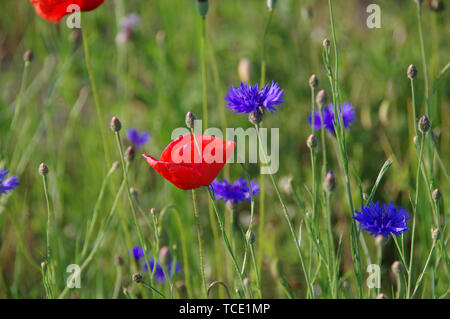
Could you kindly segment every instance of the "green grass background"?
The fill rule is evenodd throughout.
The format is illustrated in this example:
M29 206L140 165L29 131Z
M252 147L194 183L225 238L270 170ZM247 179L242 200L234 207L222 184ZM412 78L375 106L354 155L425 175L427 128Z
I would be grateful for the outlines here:
M35 265L44 259L47 214L39 165L43 161L51 168L48 179L54 227L52 242L54 248L56 292L65 287L67 265L74 263L77 238L83 236L108 167L105 162L101 137L80 40L74 40L74 31L66 28L65 19L57 26L38 17L28 1L4 1L0 15L0 135L3 142L7 135L22 77L24 52L30 48L34 54L23 96L23 105L8 148L0 164L19 176L21 185L11 194L0 196L0 298L42 298L44 293L40 271L31 265L19 243L20 236ZM112 115L119 117L125 130L132 127L151 132L151 140L138 154L145 152L157 157L169 142L172 130L183 125L186 112L191 111L201 118L202 92L200 54L201 21L193 0L137 1L107 0L104 5L86 15L86 29L112 160L119 160L114 138L108 127ZM424 113L424 79L414 1L350 1L334 2L339 54L340 82L344 99L355 106L357 118L347 135L350 163L361 178L363 191L369 192L384 161L391 156L393 162L374 199L405 206L411 213L409 198L414 196L417 161L414 155L411 92L405 69L413 62L417 67L416 95L419 115ZM331 37L327 1L279 0L267 38L267 79L277 81L286 92L285 101L278 112L265 118L264 127L280 127L280 168L277 178L292 177L309 203L304 184L311 185L310 153L305 142L311 131L306 119L310 109L309 75L317 73L321 88L330 90L322 62L322 39ZM259 83L263 31L268 14L264 1L211 1L207 17L208 35L207 49L209 117L210 126L221 127L220 108L229 85L239 85L238 64L243 57L252 61L252 83ZM262 245L262 285L264 298L285 298L279 277L286 277L300 298L305 296L306 288L274 190L266 178L266 223L263 236L257 232L257 246ZM179 206L187 239L186 245L195 297L202 297L197 247L190 193L176 188L162 178L138 155L130 171L130 183L138 189L141 203L147 214L153 206L158 212L169 203ZM65 297L111 298L120 267L120 287L127 287L135 297L140 294L131 280L132 270L120 223L116 219L102 246L82 275L82 288L73 290ZM440 71L449 61L449 7L440 13L432 12L425 2L423 15L426 51L431 85ZM199 191L199 200L207 279L225 281L234 294L233 268L221 240L221 250L214 249L209 217L206 191ZM337 173L337 188L332 207L335 237L344 236L340 277L348 282L354 296L356 289L348 240L349 224L342 175ZM438 139L440 155L448 172L450 147L449 73L443 76L432 104L430 119ZM430 247L431 209L424 197L418 208L414 277L420 273ZM424 279L423 297L434 297L444 295L449 289L448 268L432 264ZM120 48L115 44L120 18L129 13L138 13L142 20L132 40ZM177 258L181 259L181 236L175 217L169 213L162 228L161 245L177 246ZM399 258L391 240L385 249L382 272L383 293L391 296L393 281L389 266ZM435 185L442 191L441 215L448 217L449 183L435 161L434 169ZM102 218L108 213L121 179L119 170L107 189L100 211ZM381 5L381 29L368 29L366 7L371 2ZM117 210L127 214L133 243L139 244L127 199L124 195ZM247 117L226 110L228 127L250 127ZM183 271L175 279L175 297L186 297ZM291 196L285 195L297 230L301 216ZM327 137L331 169L340 172L331 137ZM360 206L357 180L351 180L356 208ZM243 175L241 166L230 165L230 176L237 178ZM220 82L215 84L211 51L217 61ZM373 238L365 234L371 255L376 254ZM119 267L113 262L116 253L124 258L126 264ZM145 237L152 237L152 231L140 217ZM250 205L240 205L240 216L244 220ZM258 177L258 166L250 165L251 177ZM431 291L432 272L436 283L436 291ZM218 261L222 262L223 273L218 273ZM339 296L350 297L343 288ZM278 261L283 265L281 270L274 266ZM448 241L448 233L443 233L442 240Z

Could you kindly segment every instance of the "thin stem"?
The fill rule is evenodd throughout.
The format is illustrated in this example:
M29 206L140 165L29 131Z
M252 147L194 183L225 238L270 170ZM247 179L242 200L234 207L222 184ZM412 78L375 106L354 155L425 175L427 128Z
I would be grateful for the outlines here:
M424 79L425 87L424 86L425 94L425 100L427 101L426 106L426 113L428 116L430 115L428 105L429 80L428 78L427 63L425 51L422 22L422 8L421 1L416 1L417 7L417 15L418 23L419 35L421 51L421 54L423 66Z
M202 244L200 229L200 223L197 206L196 195L195 189L192 189L192 196L194 211L194 217L196 225L197 231L197 236L199 251L200 263L200 267L202 279L204 294L205 298L208 298L206 281L204 267L203 251Z
M47 229L46 233L47 249L47 258L46 256L48 267L49 267L51 255L51 243L50 245L51 239L50 241L51 233L51 215L50 204L47 185L46 174L42 176L44 192L46 201L47 211Z
M208 126L208 112L207 89L207 82L206 59L206 20L204 16L202 19L202 24L201 47L201 60L202 84L202 88L203 98L202 96L203 104L203 119L205 128L209 127Z
M414 298L415 294L421 283L424 275L428 266L430 260L433 252L436 245L436 243L434 240L433 243L429 253L424 267L416 282L416 284L413 293L412 292L410 299Z
M290 219L288 210L286 206L279 190L278 185L274 178L273 174L269 174L279 200L282 206L284 216L289 227L293 240L295 243L303 271L305 278L305 280L308 286L308 291L311 296L315 298L314 290L304 263L304 259L301 250L299 242L291 221ZM264 162L267 163L268 161L266 151L265 151L260 133L260 129L258 124L255 124L255 126L262 151L264 158Z
M101 132L106 162L109 167L111 163L109 152L109 148L107 142L106 132L101 109L99 97L96 84L94 75L90 59L88 40L87 33L85 30L84 22L83 20L83 25L81 29L85 56L85 62L89 77L95 104L97 114L98 122Z

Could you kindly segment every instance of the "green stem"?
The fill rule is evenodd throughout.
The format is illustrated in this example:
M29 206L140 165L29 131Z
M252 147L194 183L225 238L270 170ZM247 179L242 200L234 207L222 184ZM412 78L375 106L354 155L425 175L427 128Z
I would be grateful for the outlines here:
M433 252L436 245L436 243L434 240L433 243L429 253L424 267L416 282L416 284L413 292L410 298L414 298L415 294L421 283L424 275L428 266L430 260Z
M203 104L203 115L204 127L207 128L208 126L208 112L207 89L207 81L206 58L206 19L202 17L202 24L201 47L201 62L202 84L202 90L203 98L202 96Z
M205 298L208 298L207 289L204 267L203 250L202 245L199 215L198 213L195 189L192 189L192 196L194 211L194 217L196 225L197 231L197 236L199 251L200 263L200 267L203 286L204 294Z
M81 29L85 56L85 61L91 86L94 99L94 103L96 108L98 122L101 132L105 157L106 162L109 167L111 164L109 149L107 142L106 132L101 109L99 97L96 84L94 75L90 59L88 40L87 33L85 29L84 22L83 20L83 25Z
M303 271L308 288L309 293L314 299L315 297L314 289L311 282L310 283L309 275L306 269L304 262L303 254L302 254L299 242L291 221L290 219L288 210L286 206L279 190L278 185L274 178L273 174L269 174L279 200L282 206L284 216L289 227L292 238L295 243ZM255 129L256 127L257 134L264 159L264 163L268 163L267 155L262 140L260 133L260 128L258 124L255 124Z

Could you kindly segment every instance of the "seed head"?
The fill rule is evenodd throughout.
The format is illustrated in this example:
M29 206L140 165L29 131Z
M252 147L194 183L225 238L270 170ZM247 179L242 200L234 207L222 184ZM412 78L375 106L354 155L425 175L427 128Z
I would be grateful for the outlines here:
M392 272L397 276L401 274L403 272L403 268L402 264L398 261L396 261L392 264L391 268Z
M321 90L317 93L316 98L316 102L319 107L322 108L326 106L328 102L328 98L327 94L325 90Z
M315 150L316 150L318 146L318 142L316 137L314 135L310 135L307 140L307 145L310 149Z
M39 174L42 176L46 176L48 174L49 170L48 166L44 163L41 163L39 167Z
M110 124L110 127L113 132L119 132L121 130L122 126L120 121L117 117L113 117Z
M160 249L159 254L159 260L160 264L166 267L169 266L171 259L171 255L168 247L166 246L164 246Z
M267 0L267 7L269 11L272 11L276 6L277 0Z
M198 12L202 18L205 18L209 8L209 1L207 0L197 0L196 3L196 7Z
M419 120L418 125L419 131L424 134L428 132L431 126L430 122L426 115L423 115Z
M189 129L193 129L194 127L194 123L196 119L196 117L193 113L189 112L186 115L185 121L186 125Z
M331 169L326 175L323 183L323 187L326 192L329 193L333 192L336 186L336 183L334 173Z
M141 274L137 273L133 274L132 277L133 281L137 283L141 283L143 278Z
M129 146L126 151L124 157L125 161L128 163L130 163L134 161L135 157L135 150L133 146Z
M433 190L432 195L432 199L437 202L438 201L441 199L442 195L439 189L435 188L437 189Z
M257 125L262 121L264 114L262 111L258 110L259 111L254 111L249 113L249 120L251 124Z
M311 76L309 80L309 86L312 88L317 88L319 84L319 82L318 77L314 74L312 75Z
M27 50L24 55L24 61L28 66L32 60L33 60L34 56L33 52L31 50Z
M255 243L256 239L255 235L253 231L247 231L246 234L246 238L248 242L248 243L253 244Z
M417 76L417 71L418 73L416 66L412 64L408 67L407 72L407 74L408 78L413 79Z
M250 82L251 76L251 64L249 60L245 58L243 59L241 59L238 66L238 72L241 82L248 83Z
M441 233L440 233L439 229L435 228L437 229L432 229L431 231L431 235L433 242L437 242L441 237Z

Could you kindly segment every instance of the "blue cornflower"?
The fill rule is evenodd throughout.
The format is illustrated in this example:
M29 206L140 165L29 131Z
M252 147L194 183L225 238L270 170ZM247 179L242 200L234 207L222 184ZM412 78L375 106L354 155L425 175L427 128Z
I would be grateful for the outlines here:
M225 99L228 103L227 107L238 113L246 113L257 112L261 108L272 112L277 111L275 107L284 102L282 97L284 94L284 90L280 88L277 82L272 81L270 85L268 84L263 88L259 89L258 83L254 85L241 83L239 87L231 87Z
M168 267L163 268L159 261L156 261L156 268L154 272L154 279L157 281L162 283L166 279L166 275L168 278L172 278L173 273L173 269L175 266L175 274L179 273L181 271L181 267L179 262L178 261L175 265L173 261L170 261ZM155 266L155 259L151 258L149 262L144 265L144 269L147 273L149 270L149 265L150 267L150 272L153 272L153 270Z
M130 128L127 132L127 137L129 141L137 147L140 147L146 144L148 141L150 137L150 135L149 133L145 131L141 133L136 129L132 128Z
M360 229L371 232L369 234L375 236L382 235L386 237L393 235L398 235L403 232L408 230L406 221L412 217L407 216L407 210L402 207L394 206L392 200L389 205L386 204L380 205L378 201L375 205L372 201L367 207L361 206L361 212L355 210L356 215L352 218L359 222Z
M17 182L18 178L17 176L13 176L7 179L6 178L10 171L5 169L0 169L0 194L6 194L11 191L17 186L20 184Z
M137 260L138 260L145 257L144 250L142 247L136 246L132 248L132 254L134 259Z
M259 183L257 183L253 180L250 182L250 187L247 180L246 180L241 177L232 184L225 179L222 181L216 179L211 185L217 198L217 199L234 204L245 201L249 202L251 198L250 193L250 188L251 188L253 196L259 192Z
M330 132L330 133L335 134L334 127L334 106L331 102L328 107L326 107L322 110L317 111L314 115L314 129L318 130L322 128L322 126ZM345 128L351 128L349 124L356 120L355 110L350 103L344 102L342 106L339 106L340 112L342 112L342 116ZM308 118L308 121L311 127L312 125L312 111L311 114Z

